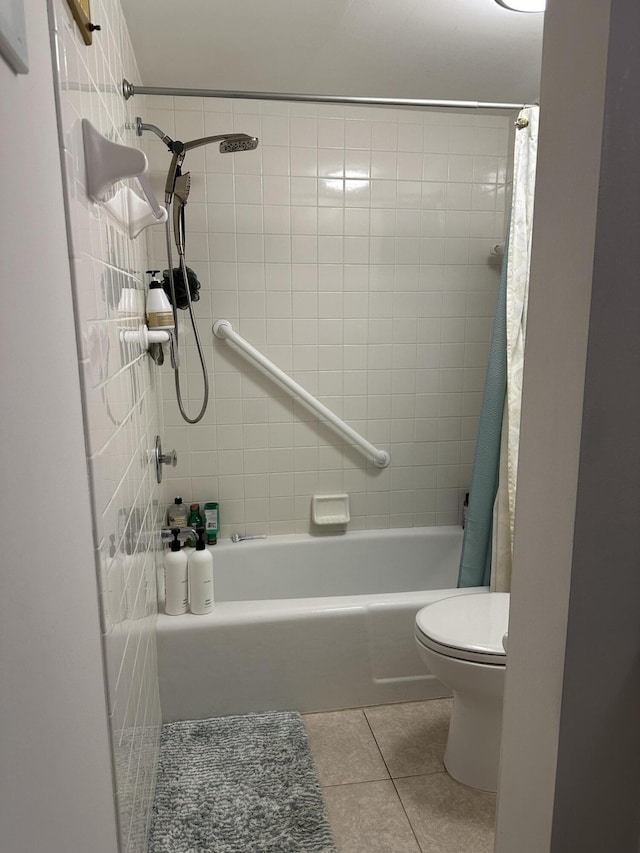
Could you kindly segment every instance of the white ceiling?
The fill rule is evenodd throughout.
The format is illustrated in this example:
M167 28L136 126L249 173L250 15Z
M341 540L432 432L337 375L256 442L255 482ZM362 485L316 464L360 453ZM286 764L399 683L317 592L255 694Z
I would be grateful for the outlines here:
M359 96L529 102L538 96L543 15L514 13L491 0L225 0L122 0L144 84L148 85Z

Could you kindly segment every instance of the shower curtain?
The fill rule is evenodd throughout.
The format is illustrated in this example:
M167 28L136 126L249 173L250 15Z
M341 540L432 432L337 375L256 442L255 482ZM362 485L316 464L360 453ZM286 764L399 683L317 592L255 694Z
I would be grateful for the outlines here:
M467 516L458 583L459 587L489 585L493 591L510 591L514 534L521 399L525 344L537 148L539 107L531 107L521 111L516 122L512 205L482 409L476 445Z

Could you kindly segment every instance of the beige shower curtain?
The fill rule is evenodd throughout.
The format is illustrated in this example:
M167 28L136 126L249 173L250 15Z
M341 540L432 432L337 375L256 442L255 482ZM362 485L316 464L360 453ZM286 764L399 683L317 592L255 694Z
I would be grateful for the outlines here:
M509 591L511 583L511 568L514 538L522 382L523 375L534 202L539 110L538 106L521 110L516 123L516 130L510 236L508 248L507 291L507 390L503 422L498 493L494 504L491 585L492 591Z

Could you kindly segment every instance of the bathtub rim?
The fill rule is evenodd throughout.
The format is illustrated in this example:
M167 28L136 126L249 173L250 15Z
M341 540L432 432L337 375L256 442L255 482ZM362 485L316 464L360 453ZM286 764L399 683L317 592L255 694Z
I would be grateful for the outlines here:
M449 588L408 592L364 594L284 599L263 599L223 602L214 605L212 612L202 615L197 615L190 613L174 616L159 611L157 626L159 633L170 633L181 630L203 628L218 625L275 621L277 618L286 617L292 618L334 611L354 610L403 604L425 606L443 598L461 595L489 593L489 587L470 587L466 588Z

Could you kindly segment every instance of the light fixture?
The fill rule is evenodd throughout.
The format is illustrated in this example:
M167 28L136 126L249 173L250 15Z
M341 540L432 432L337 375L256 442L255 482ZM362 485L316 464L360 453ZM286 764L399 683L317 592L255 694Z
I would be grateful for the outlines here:
M541 12L545 11L546 5L546 0L495 0L500 5L511 10L521 12Z

